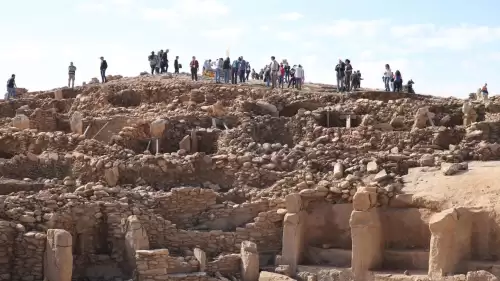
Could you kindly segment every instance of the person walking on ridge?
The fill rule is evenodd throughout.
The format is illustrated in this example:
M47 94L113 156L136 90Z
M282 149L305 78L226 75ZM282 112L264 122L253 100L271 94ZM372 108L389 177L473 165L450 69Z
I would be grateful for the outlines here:
M191 76L193 81L197 81L197 73L199 68L199 64L194 55L192 58L192 61L190 62Z
M176 56L176 58L174 62L174 71L175 69L174 73L176 74L179 74L179 70L180 66L178 61L179 57L180 56Z
M8 79L7 84L7 92L5 98L5 100L9 100L15 98L15 94L16 94L15 88L17 88L17 86L15 82L15 74L12 74L10 79Z
M75 79L76 69L78 69L74 66L73 62L70 62L70 64L68 68L68 88L74 89L74 85Z
M100 57L101 63L100 67L100 71L101 75L102 83L106 83L107 82L106 75L106 71L108 67L107 61L103 58L105 57Z

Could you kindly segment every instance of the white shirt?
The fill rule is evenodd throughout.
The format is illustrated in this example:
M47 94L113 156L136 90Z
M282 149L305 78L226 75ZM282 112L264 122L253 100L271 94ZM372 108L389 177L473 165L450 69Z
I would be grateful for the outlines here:
M388 69L386 69L384 73L384 77L391 78L393 77L393 74L390 68Z
M300 79L304 78L304 72L303 68L299 67L296 68L295 77Z

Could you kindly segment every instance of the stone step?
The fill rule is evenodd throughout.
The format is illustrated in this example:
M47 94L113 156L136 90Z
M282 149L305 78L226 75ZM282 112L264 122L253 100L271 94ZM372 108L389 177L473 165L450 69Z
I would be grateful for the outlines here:
M420 250L384 250L384 261L383 268L391 269L397 269L408 270L413 269L420 270L424 270L428 269L429 259L429 251L424 249Z

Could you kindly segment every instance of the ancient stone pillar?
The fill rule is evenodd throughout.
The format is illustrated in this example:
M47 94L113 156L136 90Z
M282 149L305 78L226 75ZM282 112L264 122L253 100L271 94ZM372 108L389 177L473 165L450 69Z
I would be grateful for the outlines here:
M56 90L54 93L56 101L57 100L62 100L64 98L63 95L63 90L61 89Z
M196 153L194 152L198 152L198 140L197 133L196 129L192 129L190 134L191 142L191 152Z
M201 272L205 272L206 269L206 265L207 261L206 254L204 251L199 248L195 248L194 251L194 255L195 257L198 261L200 265L200 267L199 271Z
M119 179L119 168L117 167L111 167L113 168L109 168L105 169L104 174L104 178L107 184L112 187L116 185Z
M428 120L429 119L428 114L429 112L428 107L421 107L423 108L419 108L415 114L414 119L413 129L420 129L425 128Z
M429 222L429 227L431 234L429 264L429 271L428 273L431 278L438 278L452 274L465 265L461 263L469 259L471 250L470 245L472 227L472 223L470 214L467 210L451 208L443 211L432 216Z
M22 130L27 129L29 129L30 125L30 121L28 117L26 115L22 114L19 114L12 118L12 126Z
M179 149L182 149L189 153L191 150L191 139L190 135L186 135L179 143Z
M77 111L75 111L72 115L70 119L70 126L72 133L81 134L83 134L83 117L81 113Z
M162 138L164 131L166 127L166 123L165 120L161 119L157 119L150 124L150 131L151 137L155 140L153 143L155 150L156 153L159 153L160 141Z
M126 259L131 269L136 269L135 255L137 250L149 250L149 240L146 232L137 216L133 215L128 217L124 223L125 241L125 251Z
M292 275L295 275L298 265L301 261L303 252L304 242L305 212L303 209L303 204L301 196L297 193L286 196L285 198L287 213L284 218L284 223L282 245L282 263L289 266Z
M241 244L241 276L243 281L259 281L259 255L257 250L257 246L254 242L248 241L243 241Z
M377 202L377 197L376 190L369 188L360 188L353 197L353 206L354 210L351 214L350 220L352 244L352 258L351 265L355 281L364 281L371 280L370 270L380 267L383 261L383 254L384 244L380 219L378 211L375 207Z
M49 229L47 232L47 240L44 261L44 273L46 281L71 281L72 279L73 264L72 245L72 237L70 233L61 229Z

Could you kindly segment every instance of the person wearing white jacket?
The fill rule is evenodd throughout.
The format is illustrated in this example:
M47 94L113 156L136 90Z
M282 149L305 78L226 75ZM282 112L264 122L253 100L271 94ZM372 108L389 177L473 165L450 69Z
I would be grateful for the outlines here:
M300 63L296 69L295 76L296 83L296 87L299 91L300 90L303 83L304 77L304 71Z
M390 64L386 64L385 66L385 70L384 74L383 79L385 86L385 91L391 91L391 89L390 85L392 81L390 80L393 79L393 74L389 65Z

